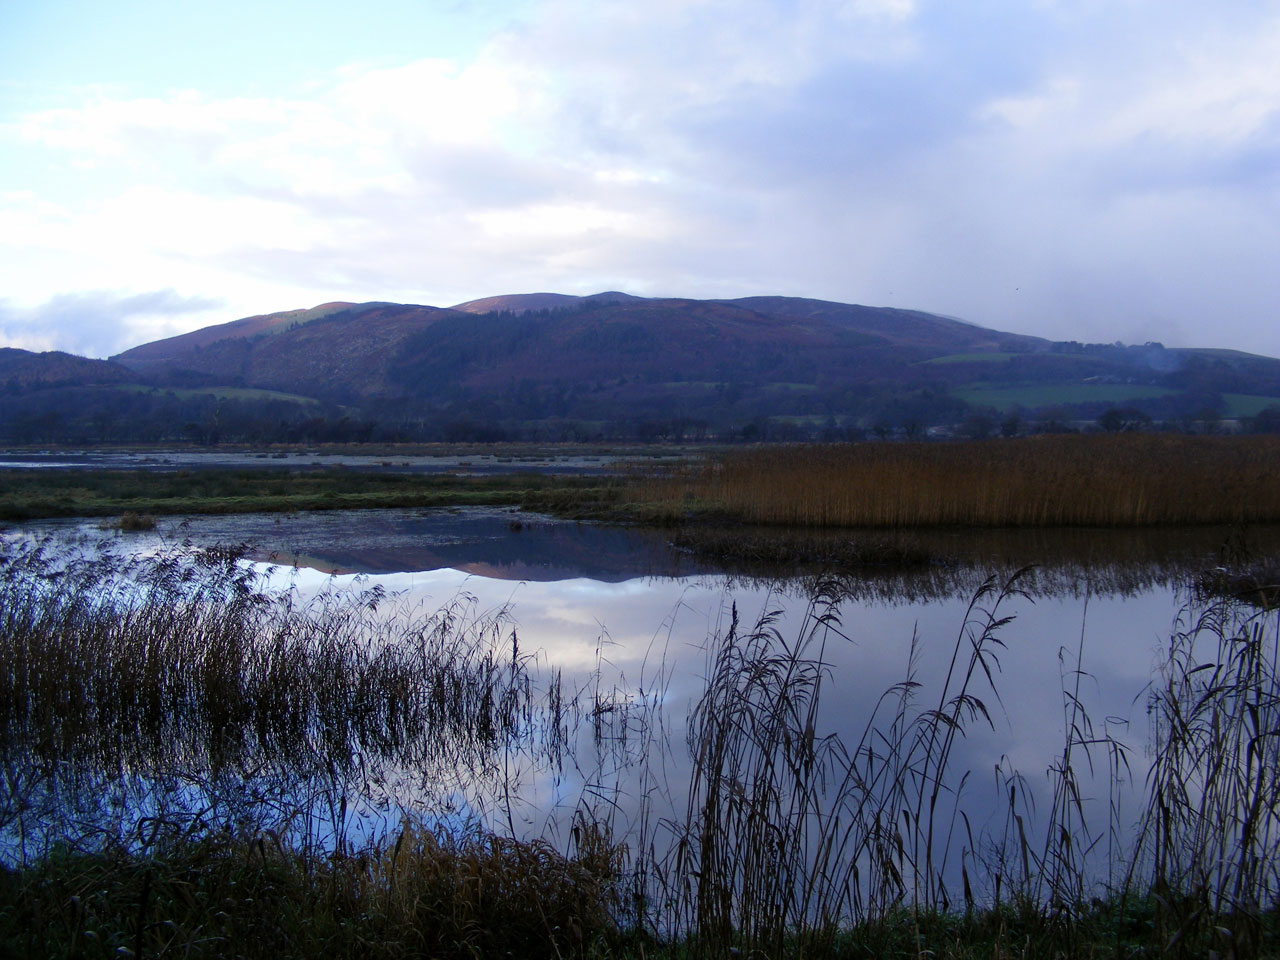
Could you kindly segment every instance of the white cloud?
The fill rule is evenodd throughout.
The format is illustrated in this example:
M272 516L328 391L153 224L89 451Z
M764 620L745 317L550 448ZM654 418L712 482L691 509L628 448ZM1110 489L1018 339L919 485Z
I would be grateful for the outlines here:
M390 67L346 67L314 79L301 94L217 99L196 90L125 99L99 91L81 104L28 113L0 136L61 166L80 164L69 193L33 177L0 195L0 289L30 310L61 290L177 288L223 299L231 317L334 299L400 299L442 303L525 289L590 290L623 286L639 292L699 295L777 292L935 309L997 326L1060 337L1165 323L1197 340L1280 349L1268 303L1280 302L1275 275L1280 151L1280 18L1241 4L1209 13L1188 1L972 6L901 0L658 0L649 4L548 0L520 27L497 36L471 61L428 59ZM1196 325L1226 312L1233 318L1200 335ZM177 312L165 324L193 324L205 317Z

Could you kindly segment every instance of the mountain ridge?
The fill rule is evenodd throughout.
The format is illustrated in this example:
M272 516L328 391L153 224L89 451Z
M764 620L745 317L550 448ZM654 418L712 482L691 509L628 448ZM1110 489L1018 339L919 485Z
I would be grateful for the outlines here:
M584 296L542 293L495 296L443 307L414 304L334 301L303 309L250 316L134 347L106 361L11 356L8 380L0 357L0 383L12 398L8 419L36 422L55 405L67 424L92 418L95 406L150 420L155 434L180 417L192 435L218 435L230 420L256 423L259 436L291 431L295 421L359 424L396 436L641 437L694 426L695 434L785 439L843 436L854 430L907 431L1011 416L1061 424L1120 406L1156 420L1250 415L1280 400L1280 360L1225 350L1051 341L921 311L778 295L706 300L606 292Z

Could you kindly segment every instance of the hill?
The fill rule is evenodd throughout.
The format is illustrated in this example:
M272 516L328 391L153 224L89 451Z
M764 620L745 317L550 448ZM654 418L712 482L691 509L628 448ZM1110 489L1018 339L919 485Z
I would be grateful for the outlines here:
M586 297L537 294L475 300L450 309L400 304L328 304L314 310L250 318L135 348L114 359L140 372L194 375L198 379L305 394L348 404L378 398L409 402L442 398L462 390L490 397L518 388L591 389L620 411L644 394L687 393L693 384L740 384L766 390L768 384L795 384L826 390L896 372L901 379L911 364L956 351L1033 349L1043 343L924 313L784 298L753 298L741 301L650 299L612 293ZM656 390L623 389L637 383L683 385Z
M38 353L16 348L0 348L0 385L11 392L19 389L61 386L132 382L139 379L136 373L124 366L113 362L85 358L57 351Z
M639 297L612 291L585 297L543 293L484 298L444 308L414 304L333 302L311 308L248 317L132 348L100 368L74 358L41 361L62 378L11 377L10 395L20 395L27 422L56 406L65 421L86 421L85 409L110 408L122 420L195 437L290 436L317 439L532 439L708 436L781 439L843 436L863 430L917 434L929 426L966 424L973 431L992 430L1002 418L1056 425L1122 408L1114 423L1253 415L1280 400L1280 361L1233 351L1054 342L918 311L786 297L705 300ZM32 398L33 383L63 386Z
M519 314L531 311L564 309L586 303L609 303L631 301L642 299L616 290L584 297L551 293L541 293L498 296L474 300L455 305L451 309L468 313L503 313Z

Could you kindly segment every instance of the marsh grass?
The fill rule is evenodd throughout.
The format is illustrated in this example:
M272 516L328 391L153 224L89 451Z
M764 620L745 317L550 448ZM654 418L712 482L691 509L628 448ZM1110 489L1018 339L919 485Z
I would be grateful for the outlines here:
M933 705L917 704L914 642L907 679L884 693L855 741L822 729L819 710L823 683L830 683L827 644L847 641L837 617L838 583L819 586L799 637L791 642L776 630L772 613L741 634L736 616L714 647L707 689L691 718L689 740L695 762L685 819L671 825L676 842L664 867L674 927L692 934L695 955L720 956L731 947L765 956L832 954L843 930L868 928L906 909L915 917L947 913L956 901L948 890L948 860L964 853L957 846L963 776L957 783L950 768L953 751L967 724L992 722L983 696L992 697L1000 630L1008 621L999 610L1017 591L1017 577L1002 584L991 578L974 596L952 650L950 666Z
M132 510L126 510L118 519L110 520L104 520L97 525L100 530L118 530L122 532L142 532L156 529L157 523L156 519L149 514L141 514Z
M745 627L734 610L726 629L707 639L705 685L684 729L692 770L683 798L663 774L670 750L661 673L655 693L635 695L595 674L581 690L564 691L558 673L535 683L532 658L502 615L480 616L464 602L435 612L404 610L380 592L264 595L234 549L125 561L95 555L70 562L33 545L7 553L0 588L0 709L7 869L0 873L0 944L14 952L55 956L554 956L791 957L1276 956L1280 708L1276 612L1193 593L1149 702L1153 756L1134 836L1116 798L1133 778L1125 748L1092 716L1081 692L1089 655L1083 644L1061 653L1063 748L1047 762L1048 807L1036 811L1028 772L1001 768L997 781L1007 807L992 829L970 815L971 774L958 761L964 738L995 725L1006 631L1031 571L988 580L975 592L933 685L922 680L920 643L911 643L903 680L884 692L854 732L826 728L833 645L850 642L838 613L847 590L838 580L817 580L800 629L784 631L775 612ZM520 837L510 812L516 754L554 776L567 765L591 769L566 826ZM488 793L490 817L440 816L465 783ZM407 775L441 803L396 806L395 779ZM638 810L626 818L616 776L639 771ZM372 799L389 815L362 822L353 808ZM102 790L128 784L114 801Z
M542 840L523 841L473 832L461 833L407 826L390 837L343 855L283 846L272 832L231 831L198 821L147 821L129 846L113 844L89 852L60 847L27 872L0 875L0 948L15 956L294 957L562 957L602 950L617 936L613 912L618 864L617 849L584 838L581 852L567 858Z
M612 478L523 473L483 476L366 470L322 465L304 469L203 469L168 471L137 469L0 470L0 519L19 520L46 517L119 517L125 513L160 515L190 514L224 514L370 508L401 508L475 504L530 505L597 512L618 494Z
M694 765L684 817L669 822L671 852L653 871L661 880L665 930L680 931L691 956L792 956L885 955L918 956L1274 956L1280 948L1277 900L1280 889L1280 686L1277 614L1191 594L1158 683L1149 694L1153 756L1134 836L1122 798L1133 782L1130 751L1104 721L1092 717L1081 690L1087 677L1083 627L1078 647L1061 651L1063 743L1045 769L1049 804L1038 812L1026 774L1002 766L996 775L1007 804L1002 830L977 832L964 796L971 771L953 769L958 743L976 728L992 728L1008 604L1023 595L1024 569L1006 580L990 579L974 594L938 689L927 699L916 673L916 644L905 681L886 691L855 739L822 728L818 700L830 677L826 645L847 641L837 616L839 584L819 585L799 636L790 640L778 631L772 613L744 632L736 618L711 647L707 687L690 720L688 737Z
M1217 597L1201 610L1188 610L1187 622L1171 638L1166 665L1147 703L1156 745L1149 780L1151 798L1143 818L1140 842L1144 856L1135 861L1135 874L1149 889L1156 907L1154 922L1171 955L1191 956L1207 942L1220 954L1255 955L1261 950L1265 915L1274 911L1280 891L1280 684L1276 668L1280 658L1280 613Z
M321 814L340 842L351 796L371 797L385 807L411 787L446 795L469 784L497 794L513 752L539 763L560 749L553 741L563 726L534 723L539 710L528 669L532 656L520 650L518 636L503 610L482 611L465 596L432 611L405 606L376 588L348 593L329 590L305 601L292 591L267 596L236 550L179 551L127 561L106 553L67 559L29 541L3 558L0 572L0 747L4 785L0 829L16 835L19 855L42 847L75 808L94 827L115 808L134 811L179 798L186 809L238 807L234 814L292 820L305 833ZM563 700L558 689L537 694Z
M1114 436L1050 436L976 442L778 446L726 453L705 464L678 468L662 478L635 477L626 497L655 513L676 519L692 512L758 523L804 526L893 527L962 525L977 526L1130 526L1156 524L1246 523L1280 520L1280 440L1273 438L1129 434Z

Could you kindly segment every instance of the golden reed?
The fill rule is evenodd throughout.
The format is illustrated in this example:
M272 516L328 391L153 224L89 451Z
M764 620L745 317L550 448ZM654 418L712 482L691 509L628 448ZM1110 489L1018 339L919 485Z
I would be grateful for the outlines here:
M1280 521L1280 436L1229 437L1135 434L1112 436L1050 436L957 443L881 443L760 447L728 453L708 463L632 485L628 496L672 515L692 509L755 523L807 526L1117 526Z

